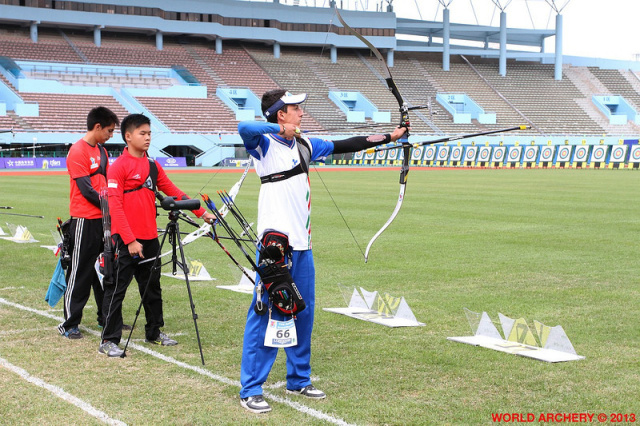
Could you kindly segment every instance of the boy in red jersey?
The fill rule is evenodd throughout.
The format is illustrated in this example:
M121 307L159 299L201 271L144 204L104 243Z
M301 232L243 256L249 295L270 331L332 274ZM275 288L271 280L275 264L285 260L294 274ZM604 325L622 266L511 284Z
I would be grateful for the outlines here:
M95 107L87 115L87 132L84 137L72 145L67 156L67 167L70 178L70 212L71 220L69 229L70 237L69 252L71 259L66 276L67 286L64 296L64 313L65 321L58 326L59 333L70 339L79 339L84 337L78 328L82 318L82 313L93 287L96 304L98 325L103 325L102 313L103 291L94 268L96 259L103 249L103 228L99 197L99 191L106 187L106 178L108 166L108 156L103 144L112 137L116 125L119 121L116 115L106 107Z
M122 333L122 304L127 288L135 275L138 286L146 316L145 336L147 342L167 346L177 345L176 341L172 339L159 329L164 326L159 267L152 268L154 261L141 262L145 257L152 258L158 254L159 246L157 229L155 200L156 189L182 200L189 197L172 183L160 165L156 164L147 155L151 140L150 119L141 114L131 114L123 119L121 126L121 133L126 145L122 154L109 169L108 176L109 205L116 258L115 277L114 284L106 286L103 307L105 322L99 352L111 357L120 357L124 351L118 347ZM193 213L206 221L211 223L215 216L201 208Z

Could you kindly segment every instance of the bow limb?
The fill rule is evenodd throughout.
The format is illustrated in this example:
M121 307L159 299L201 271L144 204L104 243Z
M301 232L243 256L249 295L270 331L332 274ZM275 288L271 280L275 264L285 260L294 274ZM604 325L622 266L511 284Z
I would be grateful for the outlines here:
M229 191L228 194L231 198L232 201L234 201L247 175L250 168L253 163L252 157L250 157L248 162L241 177L232 187ZM228 212L228 208L225 204L219 210L222 217L224 218Z
M372 237L368 244L364 255L365 263L367 263L370 250L374 242L386 229L393 221L399 212L404 199L407 177L409 170L409 162L411 145L403 145L403 153L404 157L401 169L400 180L400 189L397 203L390 217L380 230Z
M406 188L406 184L409 171L411 146L408 141L409 134L408 130L410 125L409 114L409 108L399 91L394 81L389 68L383 56L377 48L363 36L347 24L341 16L336 4L335 11L338 19L345 29L364 43L383 64L386 75L385 80L389 89L398 103L401 117L399 127L404 127L408 129L398 142L401 144L404 156L400 174L400 190L398 200L395 208L390 217L380 230L375 234L369 242L364 255L365 263L368 261L368 255L371 247L375 241L387 228L393 221L399 212L403 202Z
M394 81L389 68L381 52L370 42L363 36L347 24L342 17L336 3L335 10L336 14L342 26L353 35L363 42L382 63L383 64L383 68L386 74L385 80L389 89L397 101L400 108L401 118L401 127L409 127L410 123L408 113L409 109L407 104L402 97Z

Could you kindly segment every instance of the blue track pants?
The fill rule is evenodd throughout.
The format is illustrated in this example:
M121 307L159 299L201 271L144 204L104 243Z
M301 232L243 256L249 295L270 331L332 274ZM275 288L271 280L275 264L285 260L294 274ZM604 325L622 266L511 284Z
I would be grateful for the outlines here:
M293 251L291 275L299 290L306 304L306 308L298 314L295 322L298 341L298 345L284 349L286 354L287 378L287 388L295 390L311 384L310 376L311 372L310 360L311 356L311 337L314 317L315 295L315 269L311 250L305 251ZM264 340L269 318L269 312L262 316L255 314L256 294L254 293L253 299L248 311L244 335L241 369L241 385L240 398L258 395L262 395L262 385L267 379L278 352L278 348L264 347ZM274 308L271 313L272 319L283 321L291 318L285 317ZM268 298L265 290L262 296L263 303L267 303Z

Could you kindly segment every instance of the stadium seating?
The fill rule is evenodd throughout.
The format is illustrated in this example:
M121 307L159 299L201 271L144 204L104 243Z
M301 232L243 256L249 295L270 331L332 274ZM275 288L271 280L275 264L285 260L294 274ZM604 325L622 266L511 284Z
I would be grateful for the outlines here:
M509 72L504 77L499 75L497 62L474 58L469 58L473 65L495 90L504 96L535 125L537 129L546 134L602 134L606 131L595 122L577 105L576 101L585 97L567 77L559 81L554 79L553 65L510 61L508 65Z
M160 120L174 132L218 133L225 132L231 132L237 130L237 121L229 119L229 115L223 103L217 99L213 98L201 99L184 99L149 97L140 97L135 98L143 104Z
M99 105L108 107L120 117L123 117L128 114L124 107L117 102L113 97L108 96L86 95L47 94L42 93L22 93L21 95L25 102L37 102L39 105L40 115L37 117L21 117L33 130L45 132L85 132L87 112L92 108Z
M640 111L640 95L634 87L631 82L635 80L635 86L640 88L640 79L630 71L626 70L622 70L602 69L594 67L588 67L589 71L608 89L608 94L621 95L638 111Z
M328 98L328 91L359 91L380 109L392 112L392 126L399 121L398 105L385 86L383 64L366 50L340 49L337 64L331 63L329 52L303 47L281 46L281 58L274 58L272 47L260 44L225 41L222 54L216 54L213 41L192 37L164 37L163 50L157 51L154 36L102 32L101 46L97 47L89 31L39 28L38 43L31 42L28 28L4 25L0 29L0 55L16 60L141 67L185 67L207 90L207 99L178 99L166 97L137 97L139 101L173 132L234 132L237 125L234 112L216 97L216 87L248 87L259 97L267 90L280 87L296 92L306 92L311 95L304 106L306 113L302 126L309 130L348 130L357 124L346 122L346 116ZM630 71L565 66L564 79L555 81L553 65L509 60L507 76L499 76L497 59L451 56L450 71L442 71L442 55L432 53L396 52L392 71L400 91L411 105L430 105L430 109L412 112L413 134L456 135L532 123L529 134L562 135L599 135L635 131L637 126L611 126L591 103L591 95L603 89L613 94L621 94L638 109L640 105L640 79ZM87 108L98 103L111 107L121 115L127 114L125 108L110 96L53 95L33 93L19 93L26 102L39 102L41 117L18 117L11 111L0 119L0 126L31 131L82 131ZM34 78L55 79L64 83L85 86L164 88L176 83L166 76L66 73L38 70L30 75ZM454 124L451 116L435 100L436 93L465 93L487 111L497 113L497 124ZM370 133L369 128L352 133Z

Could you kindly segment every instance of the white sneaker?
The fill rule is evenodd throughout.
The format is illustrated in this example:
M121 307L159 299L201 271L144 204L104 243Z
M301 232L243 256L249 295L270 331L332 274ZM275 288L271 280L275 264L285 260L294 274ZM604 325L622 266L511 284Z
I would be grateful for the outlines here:
M285 393L302 395L303 396L314 399L322 399L326 397L325 393L317 389L312 385L307 386L297 390L293 390L287 389Z
M250 411L256 413L265 413L271 411L271 407L269 405L264 399L262 395L255 395L257 396L252 396L245 398L241 398L241 406Z

